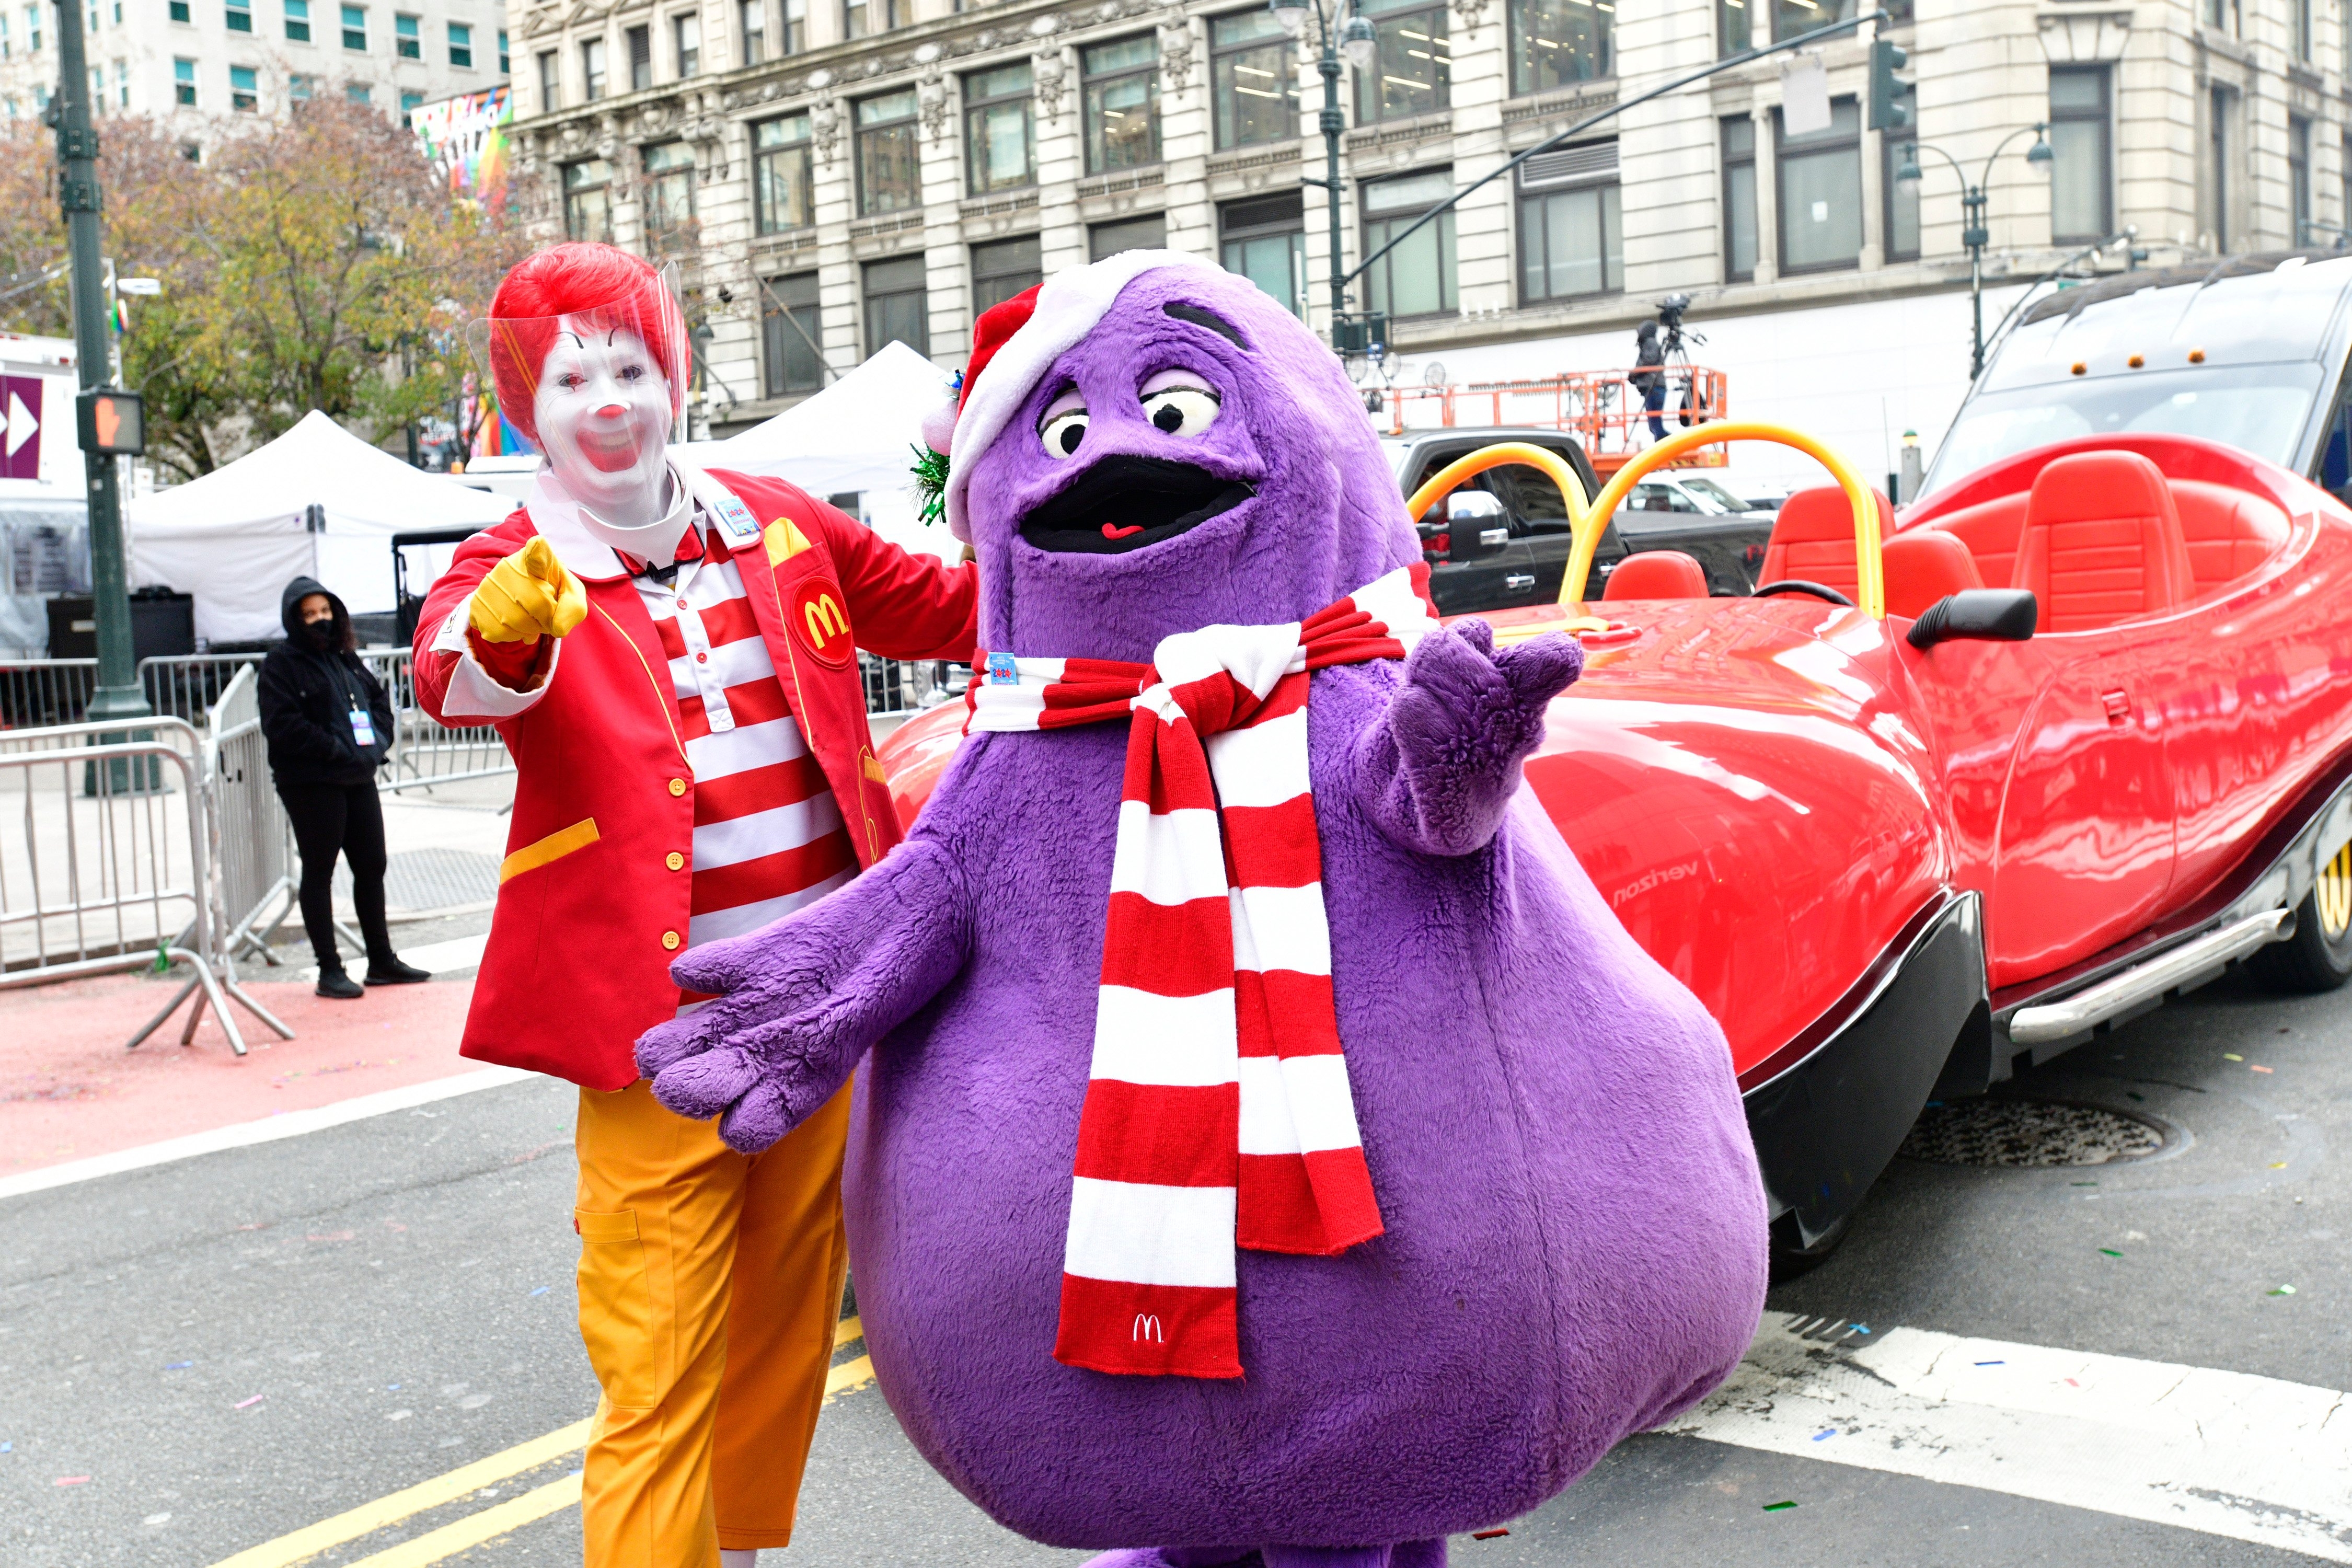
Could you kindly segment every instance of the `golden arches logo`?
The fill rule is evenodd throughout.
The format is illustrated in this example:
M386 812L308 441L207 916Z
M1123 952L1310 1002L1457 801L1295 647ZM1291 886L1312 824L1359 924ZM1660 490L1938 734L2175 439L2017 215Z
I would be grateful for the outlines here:
M822 649L832 637L846 634L848 628L846 618L836 600L829 593L803 604L803 617L813 647Z
M802 582L793 593L789 622L802 643L817 660L834 669L847 666L854 640L842 589L827 576L814 576Z

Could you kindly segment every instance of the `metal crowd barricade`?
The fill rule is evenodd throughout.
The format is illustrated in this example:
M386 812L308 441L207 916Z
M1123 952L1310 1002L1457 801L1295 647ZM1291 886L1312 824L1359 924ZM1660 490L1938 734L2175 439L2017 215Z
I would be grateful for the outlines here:
M138 678L152 713L171 715L203 728L209 713L241 669L258 667L264 656L257 652L151 657L138 662Z
M97 682L97 659L0 659L0 731L76 724L84 718Z
M967 666L946 660L904 661L887 660L860 649L858 656L866 709L870 718L905 720L963 695L971 673Z
M276 793L257 711L257 672L249 667L234 677L211 711L205 751L215 834L215 861L224 952L232 958L249 952L272 968L280 963L270 943L279 925L299 908L299 881L290 823ZM343 939L363 951L364 940L338 919L335 929Z
M232 998L285 1039L293 1032L239 987L221 935L206 759L202 736L184 720L88 722L0 735L0 990L176 962L189 963L194 974L128 1045L141 1044L194 995L180 1038L191 1040L205 1006L213 1008L237 1055L247 1047L226 1004Z
M378 773L380 788L395 793L513 773L515 763L493 726L444 727L417 703L413 682L410 648L369 648L361 653L390 693L396 721L394 745Z

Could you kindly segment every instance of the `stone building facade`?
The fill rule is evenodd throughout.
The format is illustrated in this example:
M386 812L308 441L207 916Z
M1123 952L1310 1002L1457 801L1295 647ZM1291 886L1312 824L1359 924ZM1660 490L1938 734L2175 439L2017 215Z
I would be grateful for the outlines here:
M1058 268L1133 245L1170 245L1241 269L1327 329L1329 229L1323 190L1316 22L1294 42L1264 5L1223 0L1014 0L966 10L960 0L623 0L606 6L519 2L512 14L520 185L540 234L601 237L678 261L707 368L704 418L719 434L774 413L898 337L948 367L961 363L974 313ZM1387 309L1400 351L1491 375L1547 374L1687 291L1695 323L1826 310L1808 339L1859 330L1846 308L1911 300L1948 318L1967 284L1958 169L1988 190L1988 279L2013 287L2129 226L2146 260L2335 241L2347 221L2348 0L1888 0L1915 90L1910 136L1865 128L1868 27L1818 48L1832 98L1829 127L1793 136L1782 123L1783 56L1648 100L1470 195L1356 285L1355 306ZM1349 267L1429 205L1585 118L1756 43L1838 16L1835 0L1362 0L1380 39L1372 68L1345 70L1340 246ZM1901 142L1916 136L1921 179L1897 180ZM1964 385L1967 345L1938 327L1935 353L1955 353ZM2048 163L2027 159L2040 121L2050 122ZM2087 264L2128 266L2127 246L2112 246Z

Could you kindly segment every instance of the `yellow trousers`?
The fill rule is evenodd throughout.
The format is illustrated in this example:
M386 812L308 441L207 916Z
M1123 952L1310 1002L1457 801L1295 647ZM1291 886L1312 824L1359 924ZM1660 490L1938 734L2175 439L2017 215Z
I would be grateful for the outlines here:
M721 1142L715 1122L690 1121L662 1108L643 1081L615 1093L582 1090L577 1123L580 1325L603 1394L584 1460L583 1505L587 1568L718 1568L718 1550L786 1546L829 1365L847 1264L839 1190L848 1111L847 1089L785 1139L758 1156L739 1155Z

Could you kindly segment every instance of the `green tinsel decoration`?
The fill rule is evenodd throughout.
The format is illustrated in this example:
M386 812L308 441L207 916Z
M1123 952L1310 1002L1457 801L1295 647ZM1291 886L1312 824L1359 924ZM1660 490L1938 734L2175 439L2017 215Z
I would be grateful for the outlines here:
M919 506L919 519L927 525L944 516L944 493L950 468L950 458L919 443L910 447L918 458L911 468Z

